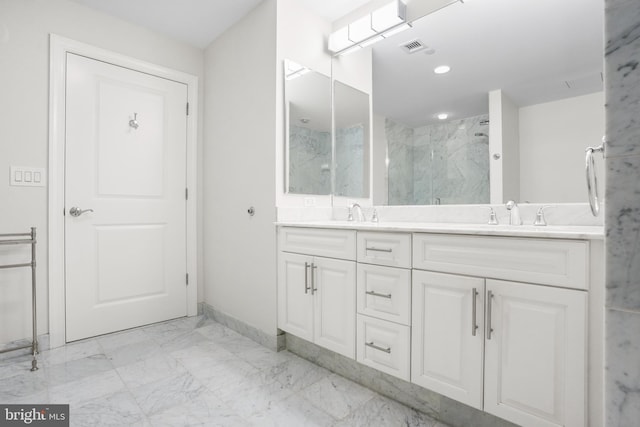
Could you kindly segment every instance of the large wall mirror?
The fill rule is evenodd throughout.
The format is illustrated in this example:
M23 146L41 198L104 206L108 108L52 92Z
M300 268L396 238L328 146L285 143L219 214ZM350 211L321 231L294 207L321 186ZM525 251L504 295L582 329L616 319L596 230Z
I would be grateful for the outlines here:
M331 193L332 144L331 95L331 78L328 76L290 60L284 60L284 74L286 137L286 171L285 184L287 193L318 195L327 195Z
M544 203L587 202L583 155L587 146L598 146L604 133L603 56L603 34L604 6L602 0L472 0L455 3L413 22L412 28L372 45L373 88L374 204L406 205L491 203L491 169L499 166L505 182L515 184L514 193L503 195L521 202ZM376 175L384 174L384 179L377 179Z
M356 198L366 198L369 194L369 166L370 124L370 99L368 94L338 80L334 80L334 106L336 161L335 165L336 169L334 194L338 196Z
M352 199L367 198L370 192L370 169L371 111L369 94L341 81L323 74L291 60L284 60L284 71L286 146L286 175L285 184L287 193L310 195L333 195ZM332 110L332 89L334 101Z

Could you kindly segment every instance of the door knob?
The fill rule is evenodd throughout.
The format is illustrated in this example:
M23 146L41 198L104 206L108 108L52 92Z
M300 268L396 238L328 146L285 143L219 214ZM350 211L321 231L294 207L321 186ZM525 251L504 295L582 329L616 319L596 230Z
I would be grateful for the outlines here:
M83 213L88 212L93 212L93 209L86 209L84 210L77 207L73 207L69 210L69 214L74 217L78 217L82 215Z

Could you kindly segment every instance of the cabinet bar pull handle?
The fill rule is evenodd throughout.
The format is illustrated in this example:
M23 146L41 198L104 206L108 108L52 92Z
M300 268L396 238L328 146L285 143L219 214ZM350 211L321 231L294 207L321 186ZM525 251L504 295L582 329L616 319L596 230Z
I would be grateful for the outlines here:
M472 336L476 336L478 327L477 322L477 297L478 293L477 288L473 288L472 291Z
M385 348L375 345L373 341L371 342L366 342L365 345L374 349L385 352L390 354L391 352L391 348L389 347Z
M369 295L385 298L390 299L392 298L392 294L384 294L378 293L374 291L366 291L366 294Z
M315 274L314 270L318 269L316 268L318 267L313 264L315 263L311 263L310 267L311 269L311 294L314 295L317 290L316 286L315 285Z
M394 249L390 248L380 248L370 247L366 247L366 250L369 251L374 251L381 252L392 253Z
M486 327L487 340L491 340L491 333L493 332L492 323L492 300L494 296L495 295L491 292L493 291L488 291L487 296L487 329Z
M305 262L305 283L304 281L305 289L305 294L308 294L308 292L310 288L308 284L308 273L309 263Z

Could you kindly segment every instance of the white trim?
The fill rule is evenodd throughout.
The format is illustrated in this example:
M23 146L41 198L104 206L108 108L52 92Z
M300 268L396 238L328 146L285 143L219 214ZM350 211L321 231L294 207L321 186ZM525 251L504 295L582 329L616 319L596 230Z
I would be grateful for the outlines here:
M197 266L197 150L198 80L196 76L173 70L53 34L50 34L50 89L49 112L49 159L48 228L49 248L48 252L49 322L50 346L54 348L65 344L65 302L64 215L63 217L65 178L64 168L65 150L65 96L66 54L69 52L183 83L188 87L189 114L187 118L187 173L186 180L189 193L186 210L187 268L189 283L187 290L187 316L197 316L197 291L198 287Z

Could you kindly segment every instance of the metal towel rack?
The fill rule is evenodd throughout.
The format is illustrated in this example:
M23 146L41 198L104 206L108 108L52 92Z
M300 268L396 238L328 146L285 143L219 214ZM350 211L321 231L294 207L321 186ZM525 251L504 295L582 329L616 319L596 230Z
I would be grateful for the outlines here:
M590 206L593 216L599 216L600 207L598 191L598 187L597 172L595 167L595 163L593 155L596 152L601 152L604 156L605 143L605 139L604 137L601 145L597 147L587 147L586 152L585 165L588 196Z
M0 245L12 245L31 244L31 261L26 263L10 264L0 265L0 269L5 269L27 267L31 267L32 301L32 344L20 346L0 350L1 353L23 349L30 348L33 357L32 362L31 371L38 370L36 355L39 353L37 335L36 284L36 228L32 227L30 233L0 234Z

